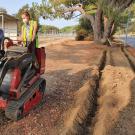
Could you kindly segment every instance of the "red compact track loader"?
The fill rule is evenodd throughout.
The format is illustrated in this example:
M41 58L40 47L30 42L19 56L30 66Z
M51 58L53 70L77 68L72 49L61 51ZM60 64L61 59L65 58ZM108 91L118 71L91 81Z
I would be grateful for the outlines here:
M27 114L42 101L44 94L46 86L46 80L40 76L45 73L45 60L46 56L44 47L40 48L35 48L34 51L29 51L28 47L24 47L13 44L12 40L3 36L4 35L2 30L0 30L0 46L1 44L0 51L0 109L4 110L5 112L6 117L12 120L18 120L20 119ZM6 45L7 49L5 52L5 41L7 42Z

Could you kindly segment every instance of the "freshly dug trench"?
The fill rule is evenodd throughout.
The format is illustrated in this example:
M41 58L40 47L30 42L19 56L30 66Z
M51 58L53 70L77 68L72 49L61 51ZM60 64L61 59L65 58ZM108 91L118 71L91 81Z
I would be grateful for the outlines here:
M83 125L86 120L87 116L91 114L88 114L90 109L92 111L94 103L94 97L97 83L96 85L96 83L99 77L99 72L97 67L94 67L96 68L92 70L90 75L90 79L74 94L75 102L74 104L68 112L66 113L65 118L64 127L61 133L59 134L64 135L76 135L83 134L84 130L83 127L84 129Z
M91 66L90 69L89 79L77 92L76 91L74 95L75 99L75 103L71 108L66 114L65 118L64 127L61 132L60 134L63 135L82 135L88 132L88 128L87 126L88 122L90 124L92 120L93 115L95 115L95 110L97 102L97 91L99 84L98 85L99 81L100 75L99 69L100 70L104 67L106 56L106 51L104 50L97 61L98 64L94 66Z

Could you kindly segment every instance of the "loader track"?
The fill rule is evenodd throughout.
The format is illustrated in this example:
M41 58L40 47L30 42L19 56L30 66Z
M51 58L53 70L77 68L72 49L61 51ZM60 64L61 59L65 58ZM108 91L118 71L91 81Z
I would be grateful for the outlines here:
M12 101L9 105L6 111L5 113L5 111L1 110L0 111L0 126L2 126L14 121L15 120L17 120L16 116L17 118L16 110L21 107L26 100L28 100L29 97L34 93L35 89L33 88L39 87L39 84L43 81L45 80L43 79L38 80L40 81L36 81L38 82L34 84L31 88L30 93L29 91L24 94L24 96L22 96L22 98L18 101ZM6 112L6 116L5 115Z
M18 116L19 114L17 113L22 113L24 112L20 112L23 110L19 110L23 107L23 104L31 98L37 89L38 87L39 89L39 85L45 80L41 78L37 81L37 82L33 84L31 88L25 93L24 94L19 100L15 101L11 101L8 106L6 110L5 111L5 115L9 118L13 120L18 120Z

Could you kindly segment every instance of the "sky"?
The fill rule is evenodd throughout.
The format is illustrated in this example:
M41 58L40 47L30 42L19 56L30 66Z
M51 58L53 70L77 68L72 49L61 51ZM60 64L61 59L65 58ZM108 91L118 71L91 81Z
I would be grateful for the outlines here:
M33 1L34 2L39 2L40 4L41 0L0 0L0 7L5 8L7 10L8 14L12 15L13 14L17 13L20 8L24 5L27 4L31 5ZM76 18L71 20L66 21L68 20L61 19L49 20L50 19L46 20L40 19L40 23L46 25L52 25L56 26L60 28L62 28L66 26L68 26L77 25L78 23L78 19Z

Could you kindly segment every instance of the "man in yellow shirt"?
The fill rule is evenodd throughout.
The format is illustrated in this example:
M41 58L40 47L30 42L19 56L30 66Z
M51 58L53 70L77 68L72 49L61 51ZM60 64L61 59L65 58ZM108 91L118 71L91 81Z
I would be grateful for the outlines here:
M40 68L39 67L35 53L35 48L39 48L38 43L38 33L37 35L38 29L38 25L36 21L30 19L30 14L26 11L25 10L22 14L22 19L24 24L22 25L21 36L21 41L23 41L23 43L24 47L28 47L28 51L32 53L33 61L35 64L34 64L36 68Z
M40 47L38 45L38 34L37 36L38 29L38 25L36 21L32 20L30 20L30 14L26 11L25 10L22 14L22 19L24 24L22 25L21 36L21 40L22 40L25 47L31 42L34 46L34 49L36 46L36 48Z

